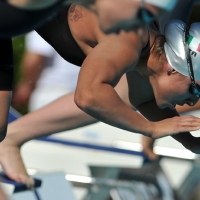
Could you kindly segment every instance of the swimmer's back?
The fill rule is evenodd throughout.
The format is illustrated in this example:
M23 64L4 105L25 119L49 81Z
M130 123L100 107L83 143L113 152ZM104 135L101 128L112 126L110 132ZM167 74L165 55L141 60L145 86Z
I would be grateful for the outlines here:
M68 11L70 7L70 5L69 5L65 7L57 14L57 16L50 21L48 22L40 28L36 30L41 37L42 37L67 61L78 66L81 66L85 58L85 54L84 54L75 40L72 35L69 27L68 20Z

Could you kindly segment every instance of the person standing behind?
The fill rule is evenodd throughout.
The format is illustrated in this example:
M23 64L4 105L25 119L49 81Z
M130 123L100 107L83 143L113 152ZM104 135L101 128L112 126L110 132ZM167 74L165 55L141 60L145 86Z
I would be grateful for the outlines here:
M13 107L18 108L24 106L28 104L28 110L31 111L38 109L67 93L73 92L75 90L79 72L79 68L70 63L66 61L43 39L34 31L26 35L25 42L25 52L22 61L21 68L22 76L21 80L17 85L14 91L13 98Z

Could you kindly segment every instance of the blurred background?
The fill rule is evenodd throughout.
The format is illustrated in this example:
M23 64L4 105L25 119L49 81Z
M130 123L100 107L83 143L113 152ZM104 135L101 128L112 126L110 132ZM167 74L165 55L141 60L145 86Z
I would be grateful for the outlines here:
M114 128L100 122L93 125L78 129L61 133L37 140L33 140L23 145L21 152L27 168L31 175L41 178L45 184L40 190L41 199L55 200L56 197L59 200L69 199L72 200L200 200L200 157L188 151L177 142L170 137L163 138L156 141L154 150L159 156L159 160L152 162L148 161L142 152L141 139L140 135L131 133ZM24 57L27 49L33 53L35 51L28 49L27 44L27 35L13 39L15 70L15 88L14 92L19 92L18 88L24 80ZM23 115L36 108L30 109L30 96L25 98L22 106L14 99L12 105L19 113ZM200 3L196 2L192 9L188 24L200 20ZM34 199L30 191L25 193L15 194L10 197L14 200ZM185 114L191 114L200 117L200 110L196 110ZM43 69L39 69L37 80L40 78ZM38 92L46 96L47 89ZM200 136L200 131L191 133L196 136ZM43 57L48 60L50 56L44 53ZM40 86L34 85L31 90L30 95L35 88ZM77 72L73 72L74 76L79 73L77 68ZM72 86L68 91L74 91ZM14 113L17 117L21 115ZM63 94L62 91L57 97Z

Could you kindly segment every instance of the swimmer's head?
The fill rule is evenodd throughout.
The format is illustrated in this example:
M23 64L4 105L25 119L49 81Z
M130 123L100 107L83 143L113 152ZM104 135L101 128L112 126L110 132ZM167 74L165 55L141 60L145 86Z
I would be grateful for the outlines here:
M156 0L74 0L88 7L96 13L98 17L100 25L103 31L107 33L114 32L118 32L122 29L128 31L134 29L135 27L150 23L155 17L159 17L166 13L171 11L177 3L177 0L164 0L160 1Z
M178 72L183 75L191 78L191 83L193 78L195 82L195 80L200 82L200 23L194 23L189 27L187 27L185 23L179 20L171 20L166 24L164 32L165 34L166 43L164 45L166 56L168 62L172 67L174 69ZM195 90L193 92L194 94L196 89L196 96L200 95L200 88L198 84L196 84L197 88L191 88L190 87L191 93L193 89Z

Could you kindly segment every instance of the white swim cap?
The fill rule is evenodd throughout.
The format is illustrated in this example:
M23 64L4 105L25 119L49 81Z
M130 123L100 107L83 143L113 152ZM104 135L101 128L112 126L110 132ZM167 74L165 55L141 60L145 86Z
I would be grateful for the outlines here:
M184 35L184 31L186 28L186 24L183 22L179 20L170 20L166 25L164 31L166 41L164 45L165 53L166 53L166 57L170 65L177 71L183 75L190 77L189 76L188 67L186 57L184 46L184 42L183 44L185 33ZM195 79L199 81L200 81L200 23L197 22L192 24L189 29L189 37L187 42L189 47L193 68L194 74Z

